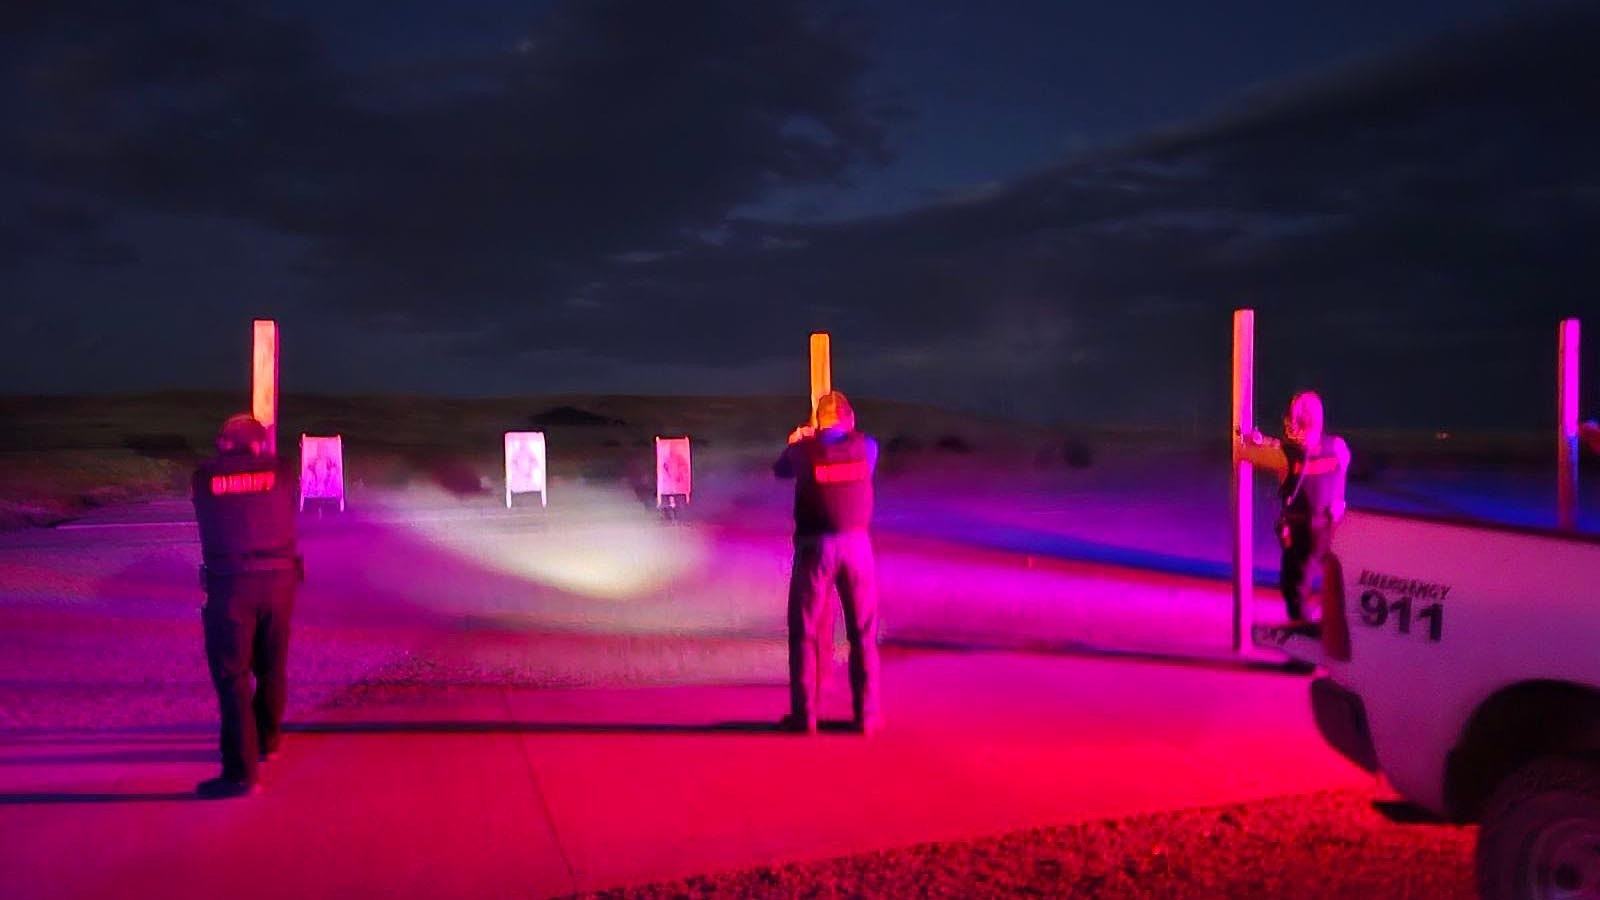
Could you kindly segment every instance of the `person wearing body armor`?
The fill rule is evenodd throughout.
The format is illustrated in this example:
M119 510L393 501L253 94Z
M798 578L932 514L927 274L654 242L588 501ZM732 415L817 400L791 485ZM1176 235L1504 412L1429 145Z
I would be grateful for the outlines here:
M217 440L218 455L200 465L192 479L192 497L200 533L202 556L200 579L207 598L202 610L207 664L219 699L222 775L199 784L198 793L215 798L253 794L259 785L259 761L271 758L279 747L287 690L287 653L295 593L303 571L296 540L294 474L267 452L267 430L247 413L228 418Z
M774 465L775 476L795 479L794 554L788 603L789 656L791 709L781 724L787 729L815 734L822 688L832 659L833 612L832 593L836 588L846 620L855 728L865 735L880 729L877 590L874 554L869 531L874 502L873 481L879 447L872 437L856 430L853 411L843 393L831 392L818 399L816 426L801 426L790 435L789 445Z
M1267 437L1256 431L1240 440L1239 458L1275 470L1280 476L1280 513L1276 526L1281 549L1280 587L1291 623L1305 622L1308 613L1307 604L1315 576L1323 574L1335 527L1345 514L1345 491L1351 453L1344 439L1324 432L1324 407L1318 394L1306 390L1293 396L1284 419L1285 436L1282 441Z

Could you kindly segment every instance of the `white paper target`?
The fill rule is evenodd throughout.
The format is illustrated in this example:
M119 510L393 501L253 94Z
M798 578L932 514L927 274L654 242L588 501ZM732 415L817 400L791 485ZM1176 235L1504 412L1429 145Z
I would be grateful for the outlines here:
M658 506L663 496L682 495L687 500L691 492L691 468L690 441L689 437L667 438L657 437L655 442Z
M504 438L507 503L509 508L512 493L540 492L542 501L547 491L546 449L544 432L506 432Z
M301 438L301 456L300 499L302 508L306 499L332 499L338 501L341 510L344 506L345 490L342 455L342 436L312 436L303 434Z

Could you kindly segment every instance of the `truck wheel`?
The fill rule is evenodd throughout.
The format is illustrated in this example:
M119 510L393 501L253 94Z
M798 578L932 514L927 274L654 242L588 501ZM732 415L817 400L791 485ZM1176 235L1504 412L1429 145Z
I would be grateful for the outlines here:
M1545 900L1600 897L1600 764L1571 758L1545 757L1528 764L1504 780L1490 797L1482 823L1476 850L1476 873L1480 896L1492 900Z

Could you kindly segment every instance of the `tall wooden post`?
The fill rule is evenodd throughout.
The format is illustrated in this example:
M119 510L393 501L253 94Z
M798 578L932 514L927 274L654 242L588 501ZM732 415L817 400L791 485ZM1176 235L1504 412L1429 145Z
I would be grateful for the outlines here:
M830 336L828 332L817 332L810 335L810 378L811 424L814 428L817 424L817 403L820 398L831 391L831 359Z
M1577 510L1579 432L1580 321L1574 317L1561 321L1558 331L1558 355L1557 388L1558 423L1557 447L1558 461L1558 522L1562 529L1576 528Z
M268 440L268 455L275 455L278 411L279 336L277 323L273 320L256 319L253 324L252 391L252 414L266 429Z
M1231 499L1233 552L1233 651L1243 654L1250 650L1253 619L1253 467L1248 461L1235 460L1232 469ZM1237 435L1249 435L1255 428L1253 420L1254 368L1254 310L1239 309L1234 312L1233 325L1232 392L1232 439L1237 441Z

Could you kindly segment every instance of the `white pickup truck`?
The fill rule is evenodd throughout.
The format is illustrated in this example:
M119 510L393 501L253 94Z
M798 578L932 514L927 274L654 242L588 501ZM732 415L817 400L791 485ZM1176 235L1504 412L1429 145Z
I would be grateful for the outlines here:
M1325 584L1321 634L1258 626L1253 640L1320 669L1309 691L1316 724L1329 744L1355 763L1386 778L1405 799L1448 821L1481 823L1475 860L1480 894L1490 898L1600 898L1600 583L1600 540L1588 536L1352 509L1338 528Z

